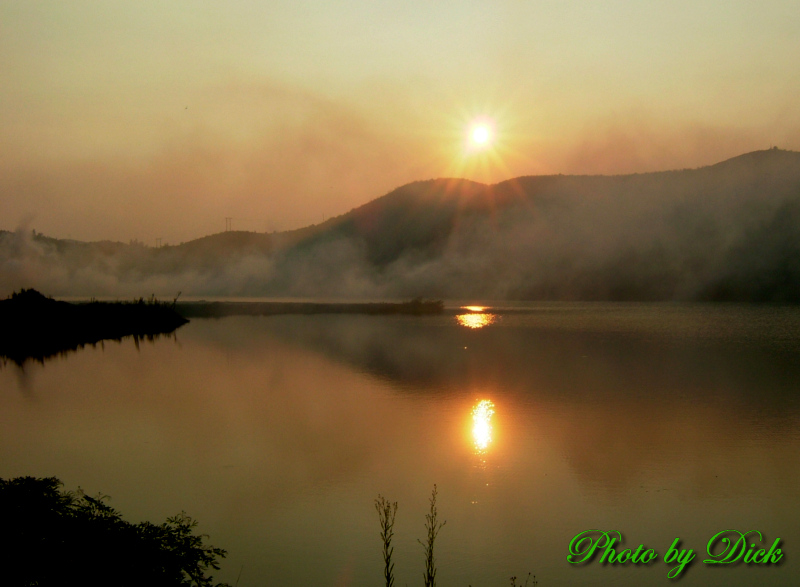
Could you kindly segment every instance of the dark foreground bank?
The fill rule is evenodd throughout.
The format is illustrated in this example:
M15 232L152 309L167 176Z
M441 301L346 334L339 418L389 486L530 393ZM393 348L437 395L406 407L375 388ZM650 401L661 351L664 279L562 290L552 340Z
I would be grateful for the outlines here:
M227 551L205 544L205 536L196 534L196 522L184 513L169 518L162 524L147 522L133 524L123 520L119 512L107 505L105 497L92 498L81 492L69 492L61 489L62 483L56 478L21 477L7 480L0 479L0 518L3 522L0 534L0 549L3 557L2 584L10 587L80 585L86 587L105 587L109 585L137 587L211 587L215 585L209 571L219 569L219 559L225 557Z
M16 292L8 299L0 301L0 356L20 364L28 359L41 360L51 356L105 340L118 340L128 336L151 337L171 332L189 321L176 312L173 303L161 303L154 299L129 302L94 302L75 304L53 300L32 289Z

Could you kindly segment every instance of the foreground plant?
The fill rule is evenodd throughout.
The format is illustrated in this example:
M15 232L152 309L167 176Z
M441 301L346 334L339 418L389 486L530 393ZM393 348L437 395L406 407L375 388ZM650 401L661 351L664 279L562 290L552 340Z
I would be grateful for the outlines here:
M61 490L62 483L56 478L22 477L8 480L0 479L0 550L3 559L2 582L3 587L80 585L84 587L106 587L110 585L121 587L212 587L214 579L207 573L211 569L219 569L218 559L225 557L226 551L204 544L205 535L194 534L198 523L184 513L169 518L162 525L146 522L132 524L122 519L119 513L105 503L107 496L90 497L79 491L74 493Z
M519 587L528 587L530 580L530 587L536 587L538 584L538 582L535 575L532 576L530 572L529 572L524 584L520 583ZM516 576L511 576L510 581L511 587L518 587L516 582L517 578Z
M394 583L394 577L393 573L394 565L391 560L393 552L393 548L391 542L394 535L393 529L397 508L397 502L390 502L380 495L375 501L375 507L380 519L381 531L381 537L383 545L384 571L385 583L386 587L393 587Z
M381 530L380 534L383 546L384 570L385 586L394 587L394 564L392 560L393 548L391 544L394 534L393 530L398 504L389 501L379 494L374 504L379 516ZM436 539L441 529L447 522L438 522L438 513L436 502L438 490L435 484L429 501L430 507L429 513L425 515L426 542L418 541L423 547L425 555L425 571L423 575L425 587L435 587L437 570L434 554L434 547ZM511 587L535 587L539 584L535 576L529 572L524 584L517 584L517 576L510 577Z
M430 510L426 517L426 521L425 526L427 534L426 542L418 541L423 546L425 554L425 562L424 583L425 587L435 587L436 567L434 555L434 544L439 532L446 522L438 522L438 513L436 505L437 489L435 484L430 499Z

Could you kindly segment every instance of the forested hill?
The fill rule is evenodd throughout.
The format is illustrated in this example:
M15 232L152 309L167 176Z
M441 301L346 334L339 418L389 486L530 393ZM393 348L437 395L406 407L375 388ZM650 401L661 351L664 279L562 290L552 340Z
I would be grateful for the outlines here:
M450 178L410 183L328 222L289 233L268 234L225 232L175 246L156 249L134 244L58 241L24 233L0 233L0 286L5 290L33 286L56 295L174 295L178 290L190 295L217 295L402 298L407 297L582 300L714 300L800 302L800 153L775 149L750 153L704 168L617 176L526 176L491 185Z

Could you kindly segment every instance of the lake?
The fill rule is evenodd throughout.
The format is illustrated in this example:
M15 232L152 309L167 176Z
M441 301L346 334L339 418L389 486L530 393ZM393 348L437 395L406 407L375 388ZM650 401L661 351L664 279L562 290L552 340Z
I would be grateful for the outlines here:
M774 306L576 303L528 303L459 311L457 304L441 316L286 316L195 319L172 335L149 342L129 339L82 349L40 364L4 365L0 371L0 476L58 476L68 489L107 494L128 521L161 521L183 509L198 520L210 543L229 551L215 579L241 585L381 585L383 566L375 501L379 494L398 503L394 550L396 585L422 585L424 524L433 485L438 486L438 517L446 522L436 542L438 586L507 586L511 577L535 573L540 585L668 585L671 565L661 560L675 538L698 556L682 574L681 585L797 585L800 559L800 308ZM568 564L571 538L588 529L620 530L626 547L654 548L660 558L647 565ZM721 530L761 531L765 550L779 537L785 556L778 565L704 565L708 540Z

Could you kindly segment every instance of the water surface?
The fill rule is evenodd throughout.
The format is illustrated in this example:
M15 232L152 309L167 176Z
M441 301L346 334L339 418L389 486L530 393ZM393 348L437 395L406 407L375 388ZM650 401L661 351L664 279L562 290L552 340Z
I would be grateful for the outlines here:
M423 523L431 490L436 483L440 518L448 521L436 541L439 586L507 586L509 577L536 573L540 585L666 585L669 567L660 558L646 567L573 566L565 562L570 538L586 529L620 530L631 548L643 543L663 554L676 536L699 555L682 579L684 585L796 585L800 547L800 311L794 308L658 304L561 304L463 310L443 316L273 316L194 320L172 337L138 345L131 339L73 352L43 364L5 365L0 372L0 476L59 476L69 488L106 493L129 520L159 521L184 509L198 519L211 543L230 552L217 579L247 585L380 585L382 565L374 500L379 493L398 503L395 545L397 585L421 584ZM709 537L728 528L761 531L768 546L779 536L786 555L781 566L712 568L701 563Z

